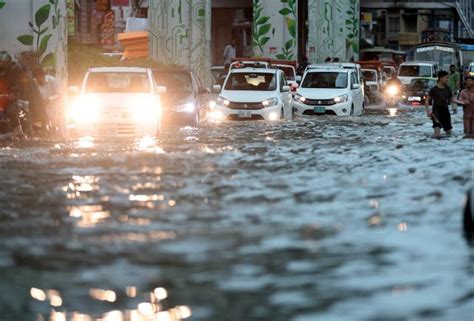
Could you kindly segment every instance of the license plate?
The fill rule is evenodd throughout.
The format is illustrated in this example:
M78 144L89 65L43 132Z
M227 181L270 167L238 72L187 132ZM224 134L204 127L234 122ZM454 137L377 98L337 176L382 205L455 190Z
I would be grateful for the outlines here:
M421 97L411 96L409 98L408 96L408 101L421 101Z
M116 132L115 128L100 128L99 130L99 134L101 135L108 136L116 135Z
M314 110L315 113L320 114L325 114L326 112L326 108L324 107L315 107Z
M251 111L239 111L238 113L238 117L241 118L251 118L252 116L252 115Z

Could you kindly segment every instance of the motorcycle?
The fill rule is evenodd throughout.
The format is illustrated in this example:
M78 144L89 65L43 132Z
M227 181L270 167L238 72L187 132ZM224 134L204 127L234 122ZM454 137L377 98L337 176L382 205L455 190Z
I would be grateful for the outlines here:
M389 85L385 90L384 94L385 104L387 109L394 108L398 108L399 106L400 99L401 93L400 87L396 85Z
M31 134L33 130L32 129L31 123L29 119L29 102L24 100L18 100L17 103L18 110L18 114L20 122L21 127L24 133ZM15 136L13 132L14 128L12 127L10 119L4 115L0 113L0 140L3 140L13 138ZM24 137L24 135L20 135L20 138Z

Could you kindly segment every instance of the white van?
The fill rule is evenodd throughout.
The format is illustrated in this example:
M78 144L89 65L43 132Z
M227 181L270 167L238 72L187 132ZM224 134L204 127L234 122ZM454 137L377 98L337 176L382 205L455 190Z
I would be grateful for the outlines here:
M406 62L401 64L398 71L398 77L403 85L409 85L414 78L437 78L438 66L436 62L412 61L410 62Z

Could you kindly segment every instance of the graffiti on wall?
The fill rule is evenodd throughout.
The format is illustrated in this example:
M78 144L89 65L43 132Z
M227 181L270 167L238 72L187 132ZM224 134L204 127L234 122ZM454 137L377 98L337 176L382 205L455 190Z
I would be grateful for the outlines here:
M179 65L194 70L201 78L206 83L210 83L209 75L210 65L210 30L211 2L207 0L152 0L150 3L149 19L150 25L150 56L159 63Z
M114 46L115 42L115 16L114 11L110 10L103 16L102 21L100 28L101 45L105 46L110 47Z

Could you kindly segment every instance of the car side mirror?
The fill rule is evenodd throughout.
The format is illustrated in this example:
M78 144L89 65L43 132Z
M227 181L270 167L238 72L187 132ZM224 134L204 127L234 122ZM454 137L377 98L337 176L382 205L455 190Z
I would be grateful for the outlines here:
M359 84L352 84L352 90L360 89L361 87L361 85Z
M78 96L80 94L80 90L78 86L69 86L67 92L68 92L68 96L72 97L74 96Z
M167 91L167 87L161 86L156 86L156 93L159 94L165 94Z
M286 85L282 87L282 92L289 92L290 90L290 86Z
M213 91L217 93L221 91L222 87L219 85L214 85L213 87Z

